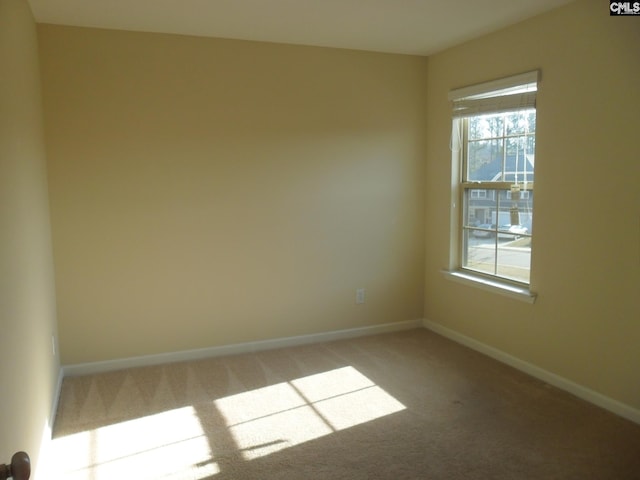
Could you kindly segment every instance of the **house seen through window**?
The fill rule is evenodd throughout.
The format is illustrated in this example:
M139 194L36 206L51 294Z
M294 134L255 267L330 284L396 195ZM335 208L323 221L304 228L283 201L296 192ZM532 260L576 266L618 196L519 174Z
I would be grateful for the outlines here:
M466 271L522 284L529 285L533 231L536 114L535 105L538 71L522 75L452 91L449 96L453 103L453 123L452 146L454 162L458 163L455 170L460 172L457 196L461 208L456 242L459 246L458 268Z

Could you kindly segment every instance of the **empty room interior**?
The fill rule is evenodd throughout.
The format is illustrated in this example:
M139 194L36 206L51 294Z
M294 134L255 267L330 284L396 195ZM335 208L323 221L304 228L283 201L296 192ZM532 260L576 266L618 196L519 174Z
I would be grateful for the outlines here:
M586 0L423 2L310 1L173 2L48 0L0 0L0 426L0 463L10 470L13 453L28 452L32 479L162 478L171 479L329 478L484 479L640 479L640 99L640 18L633 2Z

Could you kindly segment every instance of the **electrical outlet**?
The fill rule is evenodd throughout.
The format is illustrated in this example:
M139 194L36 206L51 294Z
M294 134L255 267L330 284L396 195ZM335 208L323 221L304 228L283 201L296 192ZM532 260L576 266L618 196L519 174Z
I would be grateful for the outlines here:
M363 288L358 288L356 291L356 304L364 304L365 302L365 289Z

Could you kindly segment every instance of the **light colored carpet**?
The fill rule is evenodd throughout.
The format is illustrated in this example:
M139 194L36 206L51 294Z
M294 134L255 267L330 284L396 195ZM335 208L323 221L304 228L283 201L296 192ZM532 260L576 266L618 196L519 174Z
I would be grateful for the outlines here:
M426 330L413 330L349 340L101 374L64 379L54 432L54 455L59 464L52 478L94 480L111 479L277 479L298 480L321 479L528 479L625 480L640 479L640 427Z

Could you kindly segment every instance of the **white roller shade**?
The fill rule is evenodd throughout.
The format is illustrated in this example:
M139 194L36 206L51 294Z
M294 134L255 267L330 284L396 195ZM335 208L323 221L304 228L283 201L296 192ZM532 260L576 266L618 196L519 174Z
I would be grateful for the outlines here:
M535 108L539 70L527 73L467 87L452 90L448 96L453 105L452 109L453 117L458 118L482 114L507 112Z

